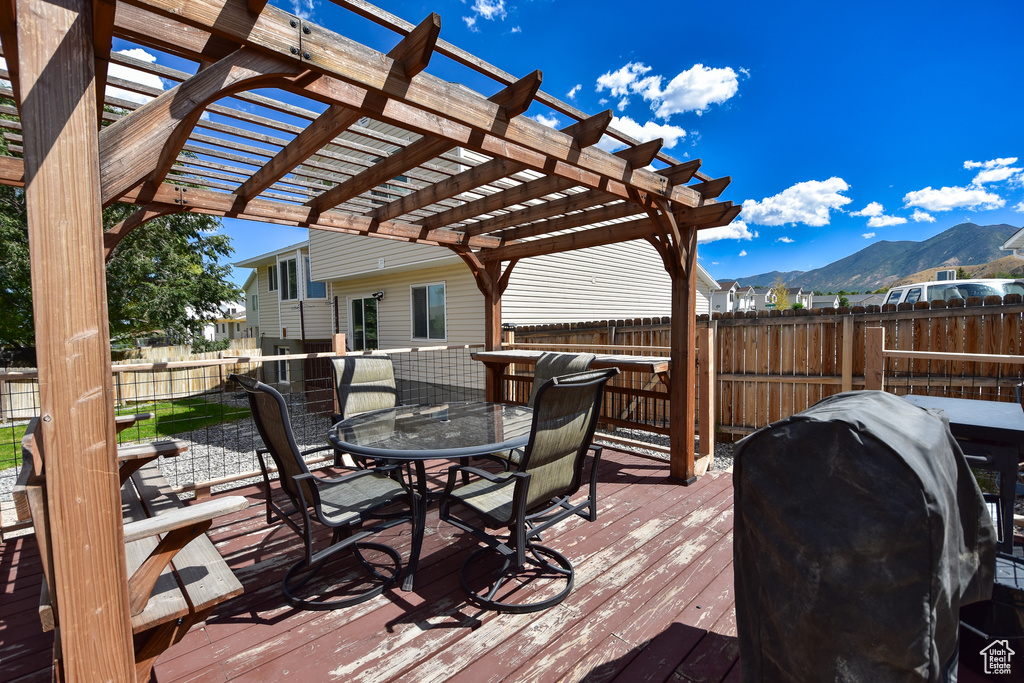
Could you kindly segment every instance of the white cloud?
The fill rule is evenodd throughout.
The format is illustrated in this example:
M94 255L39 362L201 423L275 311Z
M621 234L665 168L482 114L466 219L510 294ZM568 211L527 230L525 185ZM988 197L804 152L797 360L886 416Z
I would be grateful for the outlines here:
M781 236L783 237L779 237L776 241L781 242L789 244L789 243L793 243L795 241L793 239L786 236Z
M315 4L314 0L291 0L292 14L293 14L304 20L312 20L315 8Z
M853 200L839 193L849 190L848 184L840 178L834 177L824 181L809 181L798 183L778 194L759 201L749 199L743 202L743 214L749 222L762 225L777 225L803 223L810 226L819 227L830 224L829 210L839 209Z
M867 232L869 233L864 233L863 232L862 237L866 239L870 239L874 237L876 233L872 232Z
M613 97L625 97L631 92L638 92L647 87L646 83L656 77L642 78L652 69L641 63L630 62L615 72L608 72L597 78L596 92L602 92L607 88Z
M1019 174L1024 168L1008 166L994 168L983 170L977 174L970 184L973 186L981 186L987 183L1001 182Z
M652 99L657 106L656 117L667 118L674 114L694 111L699 114L703 113L710 104L721 104L735 95L738 91L738 80L736 72L731 68L710 68L696 63L692 68L679 74L671 80L665 89L656 91L652 88L644 95L645 99Z
M108 67L108 77L128 81L163 91L165 87L163 82L158 76L116 63L111 62ZM140 104L144 104L155 98L149 96L108 85L106 89L106 95ZM140 48L117 51L118 53L151 64L156 63L156 57Z
M975 169L979 168L986 169L991 169L1004 166L1010 166L1018 161L1018 157L1012 157L1008 158L999 158L983 162L967 161L964 162L964 169Z
M582 86L581 84L576 84L567 94L567 99L575 100L577 93L581 90Z
M515 34L521 33L523 31L522 30L521 26L516 26L510 30L510 33Z
M738 90L738 74L730 67L712 68L697 64L675 76L662 88L665 78L660 75L648 75L652 68L641 63L631 62L616 71L610 71L597 78L596 92L610 91L613 97L619 98L620 111L629 103L629 94L640 94L645 100L650 101L656 117L666 119L675 114L691 111L701 114L712 104L720 104L734 96Z
M1023 213L1024 213L1024 201L1023 201L1019 203L1013 208L1018 212Z
M560 122L558 118L552 115L550 116L542 114L538 114L532 117L532 118L538 122L549 127L554 128L558 127Z
M741 250L738 255L739 257L743 257L747 256L747 254L746 250Z
M727 239L738 239L752 240L756 235L756 233L752 233L745 222L741 220L735 220L728 225L705 229L697 231L697 240L698 244L702 244Z
M980 188L944 187L936 190L929 186L924 189L907 193L904 198L904 204L909 207L919 207L931 212L946 211L959 208L986 210L1000 208L1005 205L1005 200L997 195Z
M934 223L936 219L928 213L919 209L915 209L912 215L912 219L916 222L925 222Z
M878 202L871 202L863 210L850 212L850 216L858 216L873 217L882 215L884 212L884 207Z
M475 0L471 8L474 13L488 20L500 19L504 19L507 14L504 0Z
M664 124L660 124L650 121L640 124L629 117L614 117L611 124L612 128L642 142L648 141L660 138L664 140L664 148L668 149L673 147L688 134L682 127ZM612 152L626 146L622 143L605 135L598 144L599 148Z
M507 15L504 0L475 0L470 8L474 14L471 16L464 16L463 19L469 29L474 32L478 32L477 20L481 18L492 21L498 19L504 20ZM311 2L313 0L305 0Z
M906 217L894 216L887 216L881 215L879 216L872 216L868 221L868 226L873 228L884 227L908 223Z

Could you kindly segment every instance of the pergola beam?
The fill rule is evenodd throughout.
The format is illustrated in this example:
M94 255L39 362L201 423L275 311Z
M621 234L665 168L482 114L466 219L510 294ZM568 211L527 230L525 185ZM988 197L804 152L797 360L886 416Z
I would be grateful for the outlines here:
M453 148L451 141L424 136L402 150L309 201L307 205L318 211L323 211L349 200L410 169L420 165ZM528 109L533 94L540 87L541 73L536 71L494 96L490 100L500 105L504 119L514 118Z
M122 193L156 171L169 155L166 144L181 124L190 127L208 102L231 93L235 89L254 87L270 78L297 75L304 70L297 61L287 62L242 48L138 109L130 116L125 117L103 129L100 134L100 168L104 206L117 200ZM176 158L180 145L169 158Z
M17 35L15 0L0 0L0 41L7 66L8 77L11 83L14 96L15 106L20 109L21 103L19 65L19 55Z
M501 241L491 236L468 237L458 232L444 229L426 230L419 226L397 222L373 223L369 218L340 211L315 212L312 208L256 198L246 203L231 194L163 183L151 193L141 183L123 194L122 200L135 204L144 196L152 203L169 204L183 203L187 210L215 215L249 219L264 222L278 222L284 224L363 235L373 235L441 246L454 245L487 249L499 246Z
M336 105L332 105L255 173L238 187L235 194L247 201L257 196L296 168L326 144L330 143L339 133L361 119L361 113Z
M417 222L425 227L436 228L456 223L509 206L515 205L550 194L575 187L578 183L572 180L557 177L545 176L467 203ZM625 160L629 166L647 166L662 145L662 141L658 139L633 148L627 148L616 152L615 156ZM464 231L470 235L480 234L497 228L491 228L495 223L483 223L465 226ZM617 199L602 191L606 202Z
M499 157L462 172L446 180L434 184L382 207L369 215L378 220L385 220L399 216L486 185L528 169L526 165L521 164ZM592 117L562 129L563 133L573 136L575 145L581 149L597 143L600 139L613 117L609 109Z
M129 0L155 13L198 27L250 47L288 60L300 39L302 63L311 70L341 81L338 85L320 78L320 88L306 86L305 91L337 99L346 83L355 88L349 95L360 102L360 109L423 134L431 134L494 156L500 156L525 163L536 169L578 179L580 183L598 189L606 189L625 198L628 187L662 196L681 206L695 206L700 195L686 187L673 187L666 177L641 168L632 169L625 161L594 147L574 149L572 138L524 116L504 122L500 107L474 93L455 88L438 78L423 72L410 80L394 78L392 59L322 27L302 24L312 31L299 37L289 23L294 17L270 5L256 18L248 11L244 0L194 0L183 5L176 0ZM417 110L435 112L429 120L405 107L396 107L397 102Z

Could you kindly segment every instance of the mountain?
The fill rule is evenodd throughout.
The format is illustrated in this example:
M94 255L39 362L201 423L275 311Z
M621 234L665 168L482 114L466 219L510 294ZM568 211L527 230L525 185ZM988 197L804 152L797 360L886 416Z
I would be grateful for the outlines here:
M723 278L719 281L735 279L742 284L771 286L780 276L787 286L820 291L871 291L890 286L898 280L923 271L983 264L1002 259L1007 255L998 249L1018 228L1005 224L982 226L964 222L924 241L880 241L844 258L814 270L781 272L775 271L737 278Z

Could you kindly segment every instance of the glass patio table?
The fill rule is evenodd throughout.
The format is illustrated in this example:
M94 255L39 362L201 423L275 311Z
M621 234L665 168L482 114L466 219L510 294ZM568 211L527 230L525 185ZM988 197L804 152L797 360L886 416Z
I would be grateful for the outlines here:
M426 461L440 459L464 459L525 446L529 438L533 412L530 407L495 403L467 402L402 406L365 413L340 421L330 429L328 440L335 448L354 455L410 463L416 472L415 483L422 502L413 525L412 546L409 563L403 582L403 590L412 590L426 525L427 496Z

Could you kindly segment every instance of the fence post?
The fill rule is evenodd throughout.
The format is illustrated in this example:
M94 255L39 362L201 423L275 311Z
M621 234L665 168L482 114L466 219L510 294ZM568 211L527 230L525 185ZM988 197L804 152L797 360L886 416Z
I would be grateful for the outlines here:
M884 391L884 360L885 330L881 327L870 327L865 330L866 334L865 361L865 389Z
M346 355L346 337L345 333L337 333L332 335L332 350L336 355L341 356ZM336 414L340 414L341 407L338 401L337 391L333 391L333 412Z
M841 390L844 392L852 390L853 367L854 329L854 323L852 314L846 313L843 319L843 340L841 362Z
M714 387L716 370L715 365L715 349L714 339L715 331L710 323L707 328L698 330L697 334L699 363L698 372L698 394L699 400L698 411L699 437L699 455L701 459L707 458L707 465L709 468L714 458L716 424L714 407L715 403Z

